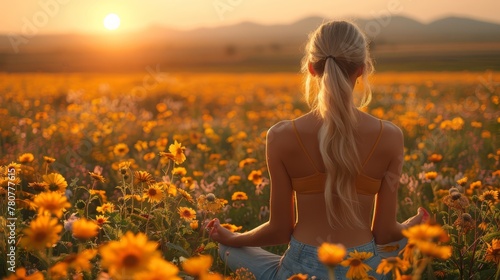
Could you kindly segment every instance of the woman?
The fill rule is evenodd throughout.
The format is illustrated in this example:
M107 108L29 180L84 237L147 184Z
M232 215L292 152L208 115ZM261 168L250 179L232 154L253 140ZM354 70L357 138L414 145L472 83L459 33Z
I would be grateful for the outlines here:
M240 234L231 232L222 227L216 218L207 225L211 238L220 243L220 256L233 270L245 266L259 279L285 279L299 272L322 279L328 279L327 270L317 259L317 248L322 242L341 243L351 252L355 250L374 253L372 257L364 261L372 268L369 274L380 280L384 276L374 273L381 258L377 252L375 244L385 244L403 239L402 229L420 222L424 214L424 209L401 225L396 221L397 193L403 160L403 136L401 130L390 122L380 120L357 109L354 103L353 88L359 78L365 90L360 105L364 106L372 99L366 77L373 71L365 37L355 25L344 21L334 21L323 24L310 36L302 66L306 76L305 85L305 94L312 111L292 121L281 121L268 131L266 146L267 163L271 181L270 216L269 221L250 231ZM289 248L282 257L268 252L259 247L289 243ZM337 266L335 274L339 277L344 277L348 268Z

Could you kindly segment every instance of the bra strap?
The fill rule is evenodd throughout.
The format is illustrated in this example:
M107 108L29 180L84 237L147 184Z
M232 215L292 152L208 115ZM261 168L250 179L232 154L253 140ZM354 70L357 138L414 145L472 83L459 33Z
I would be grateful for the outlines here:
M372 148L368 156L365 160L362 165L362 167L364 167L371 157L373 153L378 145L379 141L380 141L383 129L383 124L382 120L380 120L380 124L381 126L380 131L377 138L375 143Z
M315 165L314 162L309 154L305 148L305 147L301 139L295 124L295 122L296 121L292 120L292 124L296 135L296 137L303 151L308 158L310 162L317 172L319 172L319 171Z

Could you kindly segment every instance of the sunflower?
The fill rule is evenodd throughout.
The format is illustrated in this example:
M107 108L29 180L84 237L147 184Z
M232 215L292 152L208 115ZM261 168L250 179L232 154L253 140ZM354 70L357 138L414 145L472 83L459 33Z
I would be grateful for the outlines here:
M197 203L198 209L206 211L213 213L216 213L222 210L222 209L228 202L227 200L220 198L216 198L214 194L210 193L205 196L206 195L200 195L197 199Z
M491 246L488 242L487 244L487 248L485 256L485 260L487 261L496 263L498 265L500 262L500 239L493 239L491 242Z
M193 220L195 221L190 222L190 227L193 231L194 230L198 229L199 225L199 222L197 220Z
M96 236L98 236L97 235L99 231L99 227L97 223L93 221L85 219L86 218L81 218L73 223L72 228L73 237L74 237L81 240L87 240Z
M188 274L194 276L200 276L207 273L212 264L213 260L211 256L209 255L201 255L199 256L191 257L183 262L182 265L183 270Z
M231 198L233 201L238 200L248 200L248 197L246 193L245 192L237 191L238 192L234 192Z
M144 191L144 198L148 198L148 200L150 203L155 202L159 202L162 200L164 193L163 189L157 184L153 184L155 185L150 185L149 188Z
M323 243L318 249L318 259L325 265L330 267L335 266L341 263L346 255L346 251L345 247L341 244L340 244Z
M106 217L103 215L96 215L95 221L98 225L102 227L104 224L109 222L107 217Z
M174 167L172 170L172 175L185 176L187 174L187 170L183 167Z
M100 248L100 254L102 258L101 265L109 270L110 276L115 279L132 278L134 274L147 271L149 266L155 261L162 258L158 250L157 252L157 243L149 241L146 235L142 233L135 234L128 232L118 240L120 241L111 241Z
M33 188L33 190L40 192L42 192L48 190L49 186L47 183L43 182L33 182L28 184L29 187Z
M18 161L21 163L31 163L34 159L34 155L31 153L24 153L19 156Z
M149 185L150 184L154 183L155 181L153 177L149 172L145 171L135 171L134 174L134 184L145 183Z
M237 175L231 175L233 176L229 176L228 180L228 184L231 185L236 185L240 183L241 179L241 177Z
M103 183L107 180L101 175L93 172L89 172L89 174L94 181Z
M464 177L456 181L458 185L463 186L467 183L468 179L467 177Z
M181 218L185 220L186 221L190 222L196 218L196 212L194 209L187 207L179 207L178 212Z
M484 192L479 196L479 200L485 202L486 202L490 205L493 205L497 203L499 199L499 191L495 190L489 190Z
M476 181L474 182L473 182L469 185L469 189L472 190L477 189L482 187L482 182L480 181Z
M430 172L426 172L425 175L425 179L429 180L433 180L436 179L437 175L438 175L437 172L431 171Z
M367 271L372 270L372 268L363 262L365 260L373 256L373 253L369 252L359 252L355 251L349 253L350 258L345 260L340 263L341 265L349 268L347 272L346 277L352 279L363 279L368 277Z
M469 213L462 213L462 215L457 218L454 223L454 227L455 226L458 228L465 234L476 227L476 222Z
M151 152L150 153L146 153L143 157L143 160L147 162L153 160L155 157L155 153Z
M184 162L186 159L184 152L186 148L182 146L182 145L175 140L174 144L171 144L169 147L169 152L173 155L174 159L173 159L176 164L180 164Z
M181 180L182 183L184 184L185 188L193 189L195 185L194 186L194 181L192 177L182 177Z
M114 210L114 204L109 202L107 203L102 204L102 206L98 206L96 209L96 211L104 214L106 212L112 213Z
M117 156L125 156L129 151L129 149L127 145L123 143L118 143L113 149L114 154Z
M87 249L77 254L71 254L65 257L62 261L62 262L66 263L69 267L74 269L77 272L86 271L90 271L92 267L90 260L94 258L97 254L97 250L95 249Z
M63 212L72 205L67 201L67 197L58 192L43 192L35 197L33 202L38 208L38 214L44 214L49 213L53 214L59 218L63 215Z
M257 162L257 160L253 158L247 158L245 159L240 161L239 164L239 168L244 168L244 167Z
M438 154L434 153L429 156L429 161L434 162L434 163L442 161L443 157L441 154Z
M255 185L259 185L263 180L262 175L262 171L260 170L253 170L248 176L248 180L252 181Z
M50 164L56 161L56 159L51 157L45 156L43 156L44 162L48 164Z
M178 275L179 270L177 266L171 263L160 258L155 258L157 259L152 260L148 267L148 271L138 273L135 275L135 279L148 280L162 280L166 279L171 280L182 280Z
M306 280L308 279L308 275L307 274L303 274L300 273L293 275L286 280Z
M232 224L226 223L222 224L221 225L221 226L227 229L232 232L234 232L238 231L242 229L242 226L237 226Z
M59 191L64 193L68 185L65 179L61 174L55 173L50 173L50 174L42 176L44 182L49 186L48 189L52 191Z
M104 190L96 190L92 189L90 190L89 191L90 195L96 195L100 197L104 203L107 202L107 198L106 193Z
M34 274L26 275L26 269L23 267L20 268L16 269L15 273L14 273L8 276L10 277L2 278L5 280L43 280L44 278L43 274L42 273L38 271L33 273Z
M47 215L40 215L34 220L30 224L29 228L23 229L24 236L21 241L23 245L33 250L40 250L46 248L51 247L60 239L59 234L63 228L62 225L59 225L57 220L52 218Z
M194 201L191 195L186 191L180 188L177 188L177 190L182 196L183 197L188 201L192 203L194 203Z
M413 264L414 262L415 256L415 252L416 244L413 240L413 242L408 242L404 249L402 253L403 255L403 260L408 262L409 264Z
M394 276L395 274L397 280L401 278L401 273L406 271L409 267L410 266L408 262L403 260L398 257L389 257L382 260L375 271L379 274L387 274L392 271Z
M450 188L449 195L446 196L442 199L444 204L453 209L460 211L464 211L469 205L469 201L467 197L461 194L458 190L456 191L455 192L456 188Z
M118 168L123 175L126 174L127 170L130 168L131 162L129 161L123 161L118 164Z
M448 259L451 255L452 246L440 246L436 243L441 242L445 242L449 241L449 236L440 225L436 224L420 224L407 229L402 231L403 235L408 238L408 243L413 243L418 249L422 254L443 259Z

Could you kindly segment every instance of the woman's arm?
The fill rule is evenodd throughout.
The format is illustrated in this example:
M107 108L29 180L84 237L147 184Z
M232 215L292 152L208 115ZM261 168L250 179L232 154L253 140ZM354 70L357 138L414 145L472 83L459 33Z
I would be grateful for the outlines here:
M257 247L275 245L288 243L294 227L294 198L290 178L284 165L281 159L282 155L285 151L287 137L282 134L286 132L286 123L281 122L269 129L266 140L266 157L268 169L270 177L270 185L271 189L270 196L270 216L269 221L247 232L239 234L233 233L222 227L216 219L210 222L207 226L210 230L210 235L212 239L225 245L234 247L251 246Z

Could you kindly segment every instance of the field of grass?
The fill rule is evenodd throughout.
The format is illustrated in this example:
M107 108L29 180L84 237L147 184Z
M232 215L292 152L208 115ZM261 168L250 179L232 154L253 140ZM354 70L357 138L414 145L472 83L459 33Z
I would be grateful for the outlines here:
M138 74L0 74L0 234L0 252L0 276L7 276L15 267L19 276L25 272L49 279L107 279L129 279L133 274L138 279L175 279L192 275L202 279L222 279L222 275L232 275L233 279L251 279L244 270L231 274L217 258L215 243L211 242L203 228L208 219L219 217L230 230L242 232L253 228L268 219L269 183L264 154L266 130L280 120L296 118L309 110L303 100L301 76L296 74L242 74L160 73L150 69ZM373 76L373 100L366 111L401 127L405 136L405 163L401 180L398 219L402 221L414 214L420 205L430 210L432 218L446 234L438 245L435 235L431 240L434 249L451 248L451 256L428 253L423 249L412 255L404 274L420 273L427 279L493 279L500 262L499 158L500 98L500 74L493 72L428 72L394 73L385 72ZM273 247L273 251L282 252L284 247Z

